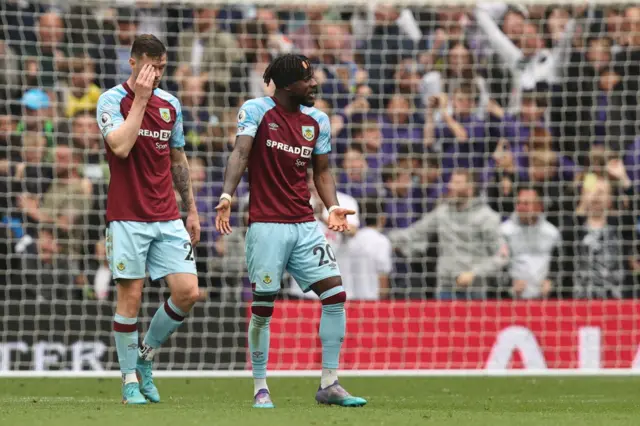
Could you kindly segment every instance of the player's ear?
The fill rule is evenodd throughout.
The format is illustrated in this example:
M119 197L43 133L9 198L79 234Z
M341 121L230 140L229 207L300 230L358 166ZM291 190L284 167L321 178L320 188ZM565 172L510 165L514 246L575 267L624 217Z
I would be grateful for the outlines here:
M132 69L134 69L136 64L136 59L134 57L130 57L129 59L129 63Z

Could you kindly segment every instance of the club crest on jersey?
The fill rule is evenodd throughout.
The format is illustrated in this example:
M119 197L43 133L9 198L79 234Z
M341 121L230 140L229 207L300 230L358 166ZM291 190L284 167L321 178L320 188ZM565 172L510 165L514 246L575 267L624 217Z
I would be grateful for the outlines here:
M302 126L302 134L305 140L309 141L313 141L313 140L315 136L315 128L312 126Z
M171 121L171 117L170 112L168 108L159 108L160 115L163 120L168 123Z

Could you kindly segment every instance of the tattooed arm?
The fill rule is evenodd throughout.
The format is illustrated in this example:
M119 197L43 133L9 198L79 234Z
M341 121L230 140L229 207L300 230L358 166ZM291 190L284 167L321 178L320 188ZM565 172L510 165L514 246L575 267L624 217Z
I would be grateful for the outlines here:
M178 148L172 148L170 153L171 157L171 171L174 184L181 197L184 210L190 213L193 212L197 212L190 177L189 165L183 147Z
M188 212L186 227L190 235L193 246L198 243L200 239L200 230L199 217L196 206L190 176L189 165L183 147L176 148L171 148L170 154L171 158L171 171L175 187L181 197L184 210Z

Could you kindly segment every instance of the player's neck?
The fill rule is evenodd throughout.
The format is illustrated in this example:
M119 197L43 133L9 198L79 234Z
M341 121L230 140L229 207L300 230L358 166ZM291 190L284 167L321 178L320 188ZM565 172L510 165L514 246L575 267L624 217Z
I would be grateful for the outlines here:
M276 90L274 97L277 102L279 106L287 112L293 113L298 111L299 105L293 101L284 93L280 91Z

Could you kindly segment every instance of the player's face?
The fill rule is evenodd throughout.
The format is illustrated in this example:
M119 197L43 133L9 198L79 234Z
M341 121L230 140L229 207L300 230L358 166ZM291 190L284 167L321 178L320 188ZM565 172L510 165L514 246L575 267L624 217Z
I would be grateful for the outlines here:
M295 101L299 104L308 107L312 107L315 103L318 86L317 80L311 76L304 80L300 80L294 83L289 86L289 90Z
M160 57L154 57L156 58L148 57L146 54L139 58L131 58L130 61L133 70L134 78L138 78L137 77L145 65L150 64L153 66L154 71L155 75L154 84L154 89L158 87L164 73L166 69L167 61L167 55L165 54Z

